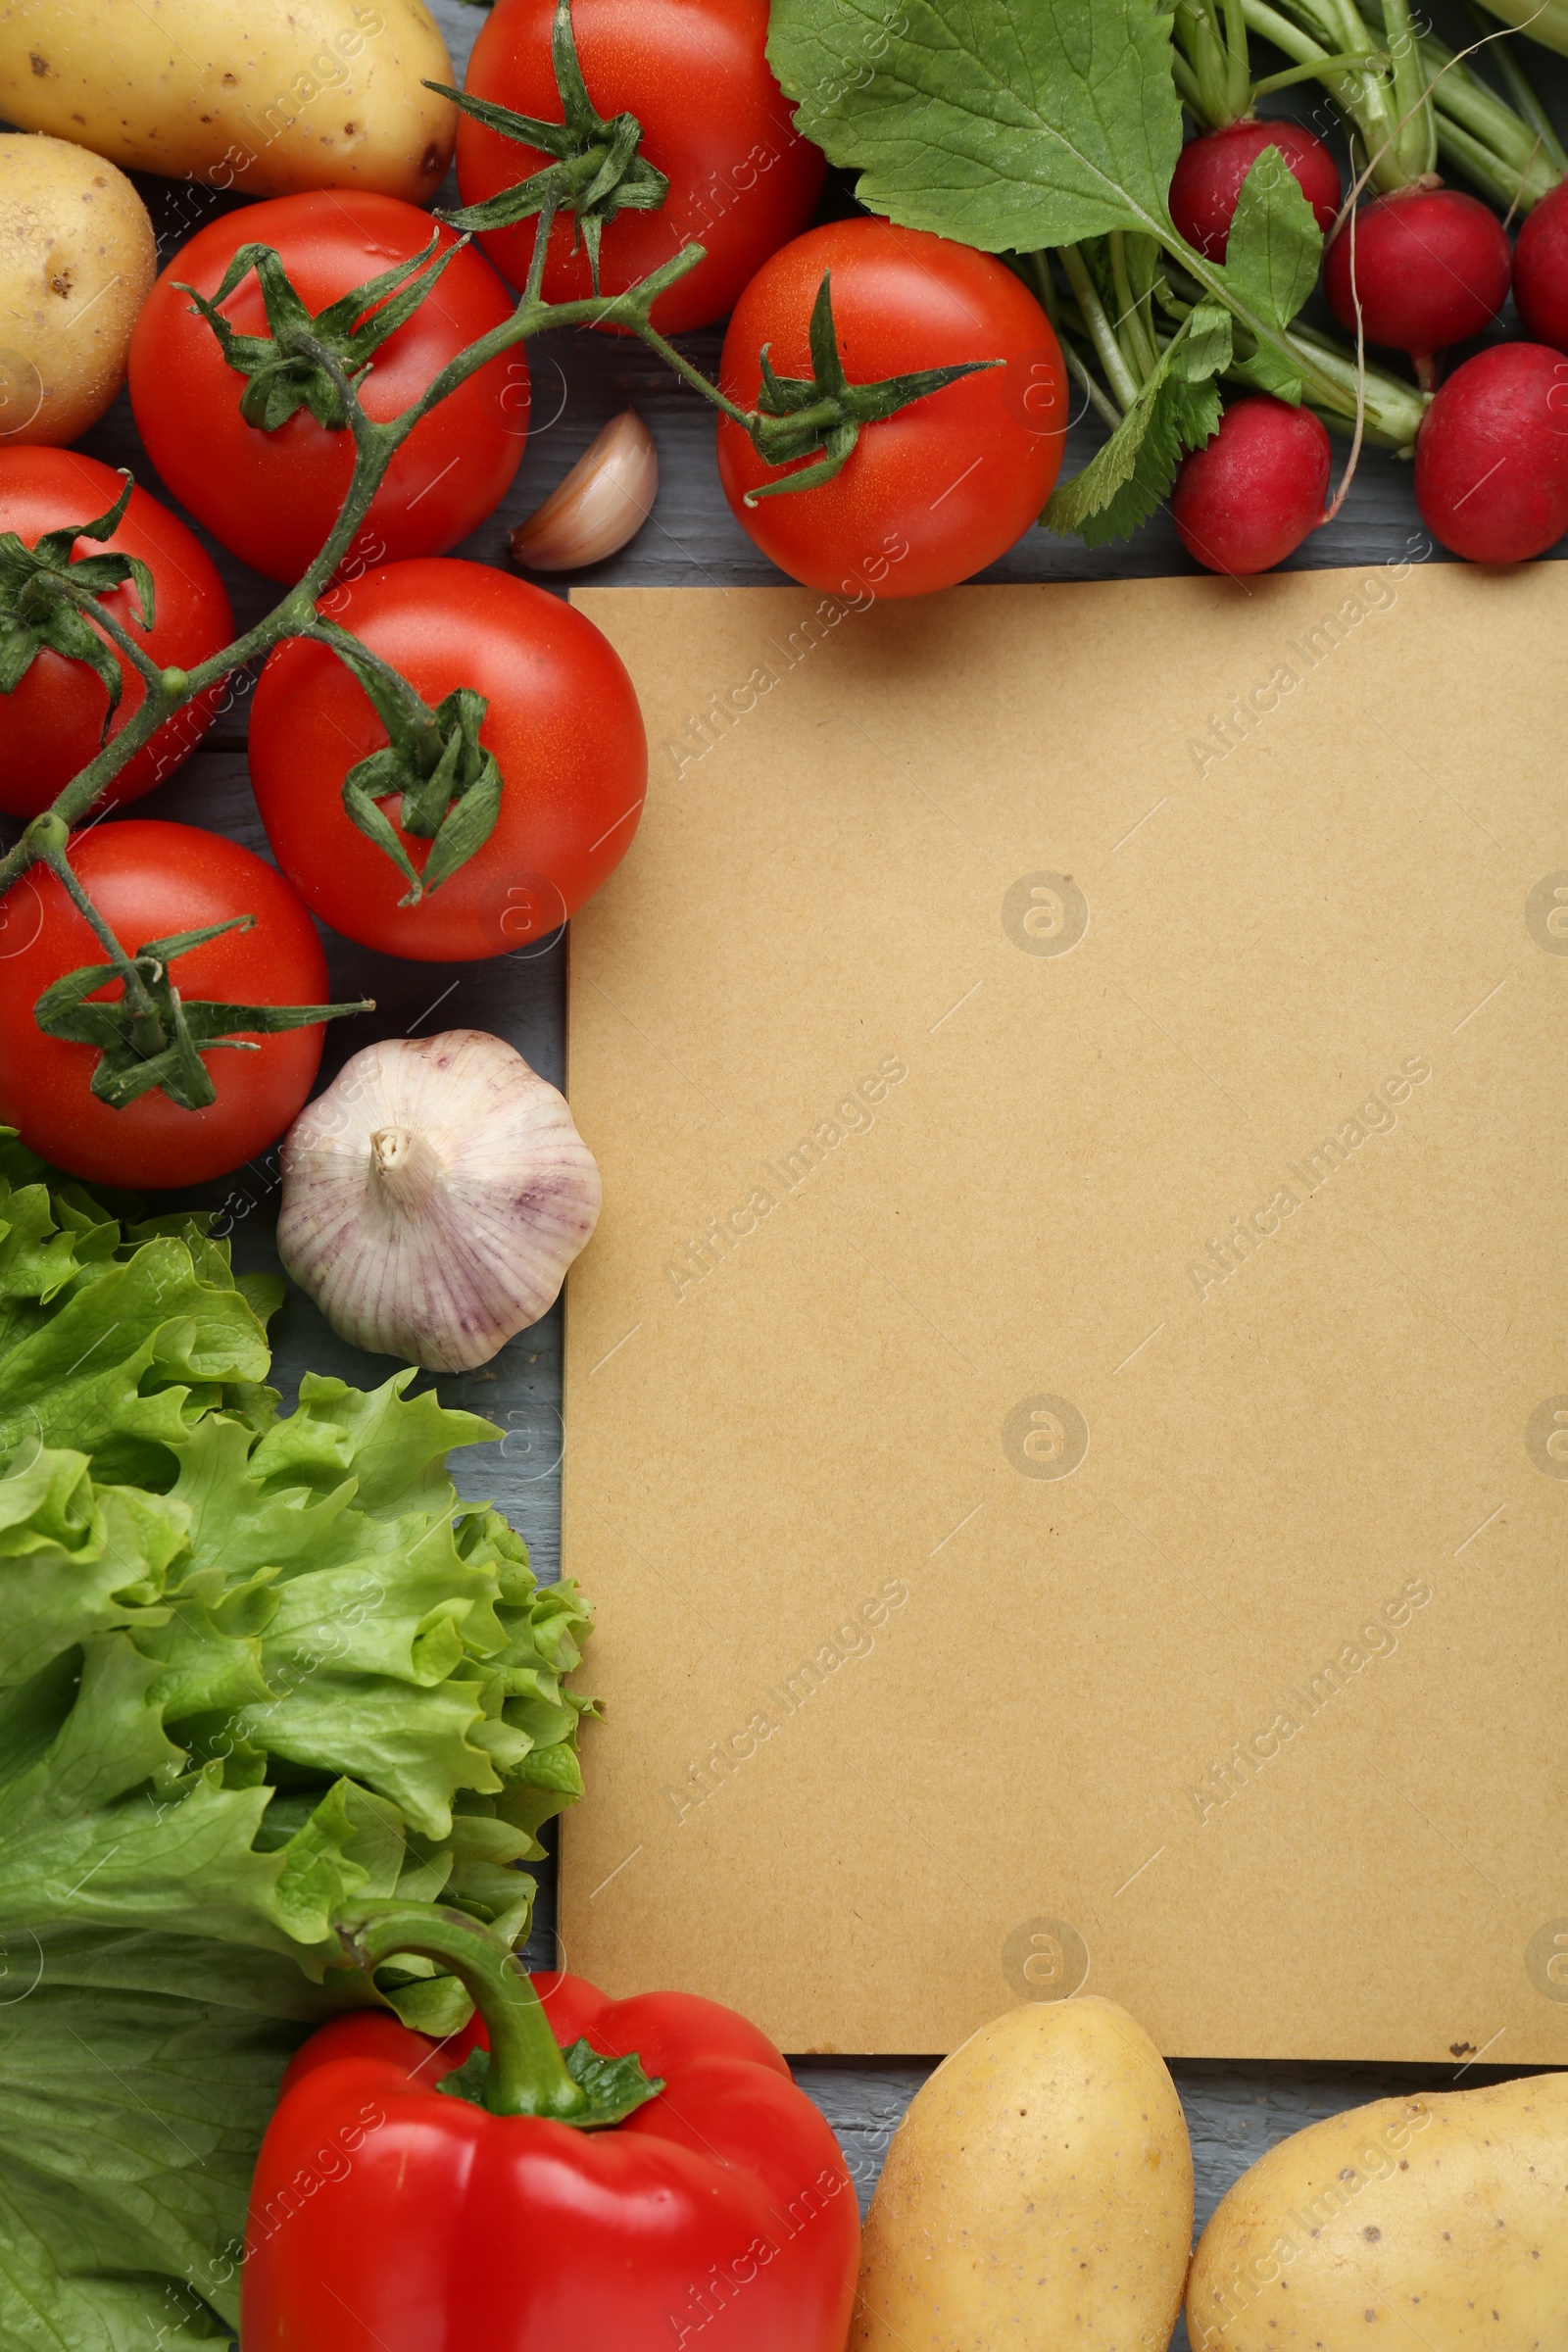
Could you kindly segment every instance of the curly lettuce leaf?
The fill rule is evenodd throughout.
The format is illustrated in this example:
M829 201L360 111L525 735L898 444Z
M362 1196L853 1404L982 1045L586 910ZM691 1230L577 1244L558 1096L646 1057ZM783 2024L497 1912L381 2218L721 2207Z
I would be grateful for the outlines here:
M196 1418L223 1402L226 1383L259 1386L270 1366L265 1329L248 1298L216 1262L200 1263L189 1243L166 1235L143 1244L126 1262L88 1267L55 1296L27 1333L0 1354L0 1446L16 1448L30 1442L66 1446L90 1457L100 1474L144 1485L167 1470L165 1453Z
M0 1129L0 1348L5 1348L36 1321L51 1299L88 1267L110 1261L122 1244L122 1225L111 1208L70 1181L50 1176L43 1163L17 1142L13 1131Z

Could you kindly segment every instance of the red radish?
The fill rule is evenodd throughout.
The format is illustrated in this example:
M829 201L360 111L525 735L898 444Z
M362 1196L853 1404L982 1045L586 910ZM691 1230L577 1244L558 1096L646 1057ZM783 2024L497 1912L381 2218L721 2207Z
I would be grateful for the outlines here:
M1528 216L1516 241L1513 264L1513 292L1518 314L1533 339L1568 352L1568 183L1562 183L1544 198Z
M1324 288L1337 319L1353 335L1356 330L1356 292L1366 339L1407 352L1419 365L1438 351L1480 333L1497 315L1508 293L1511 265L1509 245L1500 220L1481 200L1454 189L1414 187L1394 192L1358 209L1353 220L1355 289L1351 283L1351 223L1348 223L1328 250L1324 270Z
M1271 147L1277 151L1308 199L1320 229L1326 234L1337 215L1341 199L1340 171L1326 146L1312 132L1294 122L1244 120L1192 138L1181 149L1167 199L1172 219L1181 235L1208 259L1224 261L1231 224L1244 181L1258 156Z
M1270 395L1241 398L1226 408L1219 429L1206 446L1185 457L1170 499L1171 513L1184 547L1204 567L1236 576L1269 569L1294 551L1323 519L1331 466L1330 442L1324 425L1310 410L1291 407Z
M1543 344L1511 343L1492 347L1464 363L1438 392L1421 425L1416 445L1414 487L1418 508L1429 530L1445 547L1473 562L1507 564L1542 555L1568 531L1568 360Z

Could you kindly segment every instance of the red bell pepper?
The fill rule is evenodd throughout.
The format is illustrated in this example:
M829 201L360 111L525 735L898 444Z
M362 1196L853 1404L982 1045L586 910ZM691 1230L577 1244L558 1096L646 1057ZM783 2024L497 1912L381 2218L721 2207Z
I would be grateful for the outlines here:
M242 2292L243 2352L844 2352L858 2273L859 2230L856 2197L834 2135L768 2039L736 2013L696 1996L659 1992L614 2003L571 1975L524 1976L487 1930L459 1912L380 1905L344 1933L350 1956L367 1968L412 1950L442 1960L473 1992L479 2015L463 2034L437 2044L378 2011L341 2017L316 2034L293 2061L261 2152L251 2197Z

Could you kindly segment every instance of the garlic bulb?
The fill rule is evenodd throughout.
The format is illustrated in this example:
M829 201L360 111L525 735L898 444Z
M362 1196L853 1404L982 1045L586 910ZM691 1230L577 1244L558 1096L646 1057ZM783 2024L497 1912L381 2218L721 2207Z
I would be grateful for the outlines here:
M607 425L554 492L511 536L512 555L524 567L547 571L573 569L601 561L629 542L649 516L658 490L659 463L653 436L640 417L628 408Z
M284 1140L278 1248L285 1269L315 1300L335 1332L355 1345L442 1372L479 1366L554 1304L566 1270L593 1233L602 1200L600 1172L561 1094L503 1040L472 1029L423 1039L383 1041L355 1054L329 1089L305 1108Z

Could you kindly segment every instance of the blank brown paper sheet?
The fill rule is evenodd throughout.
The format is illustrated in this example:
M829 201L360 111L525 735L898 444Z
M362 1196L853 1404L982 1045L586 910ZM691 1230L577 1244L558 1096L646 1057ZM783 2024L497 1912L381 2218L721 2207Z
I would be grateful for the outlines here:
M651 790L626 861L571 927L569 1099L604 1172L604 1217L568 1287L564 1557L601 1613L583 1681L605 1704L584 1741L588 1795L564 1830L564 1963L616 1992L675 1984L740 2007L788 2051L942 2053L1014 2002L1097 1989L1129 2007L1167 2054L1568 2064L1567 1609L1568 569L1396 564L1257 579L973 588L908 605L797 589L578 592L629 664L650 727Z

